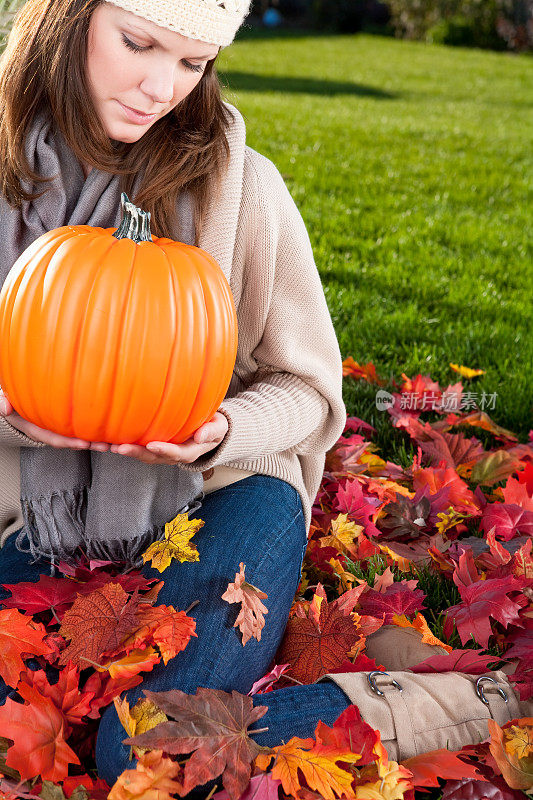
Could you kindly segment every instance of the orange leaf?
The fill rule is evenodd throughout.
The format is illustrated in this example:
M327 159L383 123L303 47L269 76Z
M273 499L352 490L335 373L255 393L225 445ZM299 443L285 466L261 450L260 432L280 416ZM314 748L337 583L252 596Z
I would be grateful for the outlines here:
M370 383L376 384L380 386L386 385L386 382L378 377L376 372L375 365L371 362L367 362L365 365L361 366L349 355L342 363L344 377L349 376L359 379L363 379Z
M476 769L474 764L467 763L458 757L458 753L444 749L438 749L412 757L401 762L412 774L412 783L417 787L439 787L438 779L469 779L483 781L487 780Z
M182 796L180 781L173 780L180 774L180 766L169 758L164 757L161 750L154 750L141 755L135 770L126 770L118 778L108 795L108 800L171 800L174 793Z
M489 749L507 784L514 789L519 789L529 793L533 788L533 758L519 758L517 749L514 747L513 740L515 736L508 723L503 729L492 719L488 719L487 722L490 735ZM531 727L533 723L533 717L510 721L516 724L511 727Z
M46 630L43 624L35 621L30 617L21 613L16 609L9 608L0 610L0 675L9 686L16 686L21 673L26 668L21 656L21 652L33 655L45 655L50 652L50 648L43 640L46 635Z
M233 627L239 627L242 634L242 646L253 636L257 641L261 641L261 632L265 623L264 614L268 613L266 606L262 603L260 598L267 599L268 595L251 584L245 581L245 563L240 562L239 571L235 576L235 581L229 584L221 598L229 603L241 603L241 608Z
M16 688L18 692L28 704L17 703L8 698L0 710L0 729L4 737L12 739L14 743L8 750L6 765L19 771L22 780L27 780L40 775L43 780L60 781L67 777L69 763L80 764L79 759L64 740L64 718L50 698L43 697L37 689L20 682Z
M266 770L274 754L275 757L274 765L270 774L281 781L285 793L298 798L301 787L298 770L302 772L309 787L319 792L325 800L335 800L335 795L353 798L354 794L351 785L353 778L352 774L337 765L337 761L352 764L360 759L360 755L347 750L321 744L316 747L313 738L303 739L293 736L286 744L272 748L272 754L260 754L256 759L256 765L261 769Z
M108 670L112 678L139 674L142 671L148 671L152 670L155 664L160 663L161 659L153 647L149 646L144 649L134 649L126 655L120 658L116 658L106 662L102 663L101 667L95 667L99 671Z
M129 649L152 643L159 648L165 665L172 658L184 649L192 636L198 636L195 632L196 621L181 610L177 611L173 606L160 605L155 607L147 606L141 610L139 617L140 626L122 643L122 649Z
M422 642L431 645L437 645L443 648L448 652L451 652L453 648L443 642L433 635L429 628L425 619L421 613L417 613L415 618L411 623L405 615L394 615L392 619L392 623L400 627L410 627L422 634Z

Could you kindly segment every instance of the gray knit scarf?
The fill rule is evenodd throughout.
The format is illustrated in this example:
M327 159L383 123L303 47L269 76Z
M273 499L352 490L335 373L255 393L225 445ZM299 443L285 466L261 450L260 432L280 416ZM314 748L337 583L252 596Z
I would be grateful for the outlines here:
M141 553L154 541L163 538L165 524L180 513L197 511L201 504L203 480L201 472L186 471L175 465L146 464L134 458L109 452L81 451L65 448L22 446L20 450L21 485L21 504L25 525L16 538L17 550L51 561L53 575L55 559L61 559L74 564L83 552L91 559L105 559L126 563L126 569L143 565ZM121 216L119 177L93 168L87 178L61 133L53 124L50 113L45 109L35 116L25 144L29 165L42 176L57 176L52 183L38 185L39 192L46 186L46 192L38 199L16 211L0 195L0 229L3 233L0 251L0 287L19 255L40 235L60 226L85 224L104 227L118 227ZM190 198L183 192L178 205L180 224L180 240L194 245L194 231ZM137 176L131 196L135 196L141 176ZM36 189L24 183L24 188L31 191Z

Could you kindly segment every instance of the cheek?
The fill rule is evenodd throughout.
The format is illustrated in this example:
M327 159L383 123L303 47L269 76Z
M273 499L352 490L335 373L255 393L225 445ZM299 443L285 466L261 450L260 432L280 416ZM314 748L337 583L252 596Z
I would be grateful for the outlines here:
M190 74L186 73L177 83L175 89L175 101L178 102L186 98L196 87L199 83L202 77L202 74L196 74L191 72Z

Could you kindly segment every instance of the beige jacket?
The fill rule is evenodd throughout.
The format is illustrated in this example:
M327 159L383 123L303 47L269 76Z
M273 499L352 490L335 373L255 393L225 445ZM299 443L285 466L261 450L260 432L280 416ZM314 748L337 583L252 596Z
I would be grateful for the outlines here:
M279 477L294 486L301 496L308 531L312 504L318 490L324 468L325 454L341 434L347 417L342 397L342 360L305 224L277 168L271 161L245 144L245 125L241 114L231 105L235 120L228 135L231 156L222 193L210 203L200 245L218 261L229 281L237 310L239 337L236 363L228 392L219 410L228 418L229 429L221 445L192 464L176 467L205 472L214 467L212 475L204 484L207 492L251 474L258 473ZM27 437L0 416L0 542L23 525L20 504L19 446L46 446Z

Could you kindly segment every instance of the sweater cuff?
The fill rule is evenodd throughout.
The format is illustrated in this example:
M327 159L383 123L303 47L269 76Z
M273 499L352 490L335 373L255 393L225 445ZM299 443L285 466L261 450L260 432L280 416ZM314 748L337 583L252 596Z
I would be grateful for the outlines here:
M239 426L236 425L231 411L231 400L224 400L217 410L217 411L224 415L228 422L228 429L222 441L213 449L191 463L180 463L179 466L187 471L198 472L203 472L220 464L226 464L231 461L235 452L242 451L244 443L249 442L249 435L238 437Z
M0 444L5 446L22 447L20 446L40 447L44 447L47 445L43 442L39 442L29 437L9 423L6 417L0 416Z

